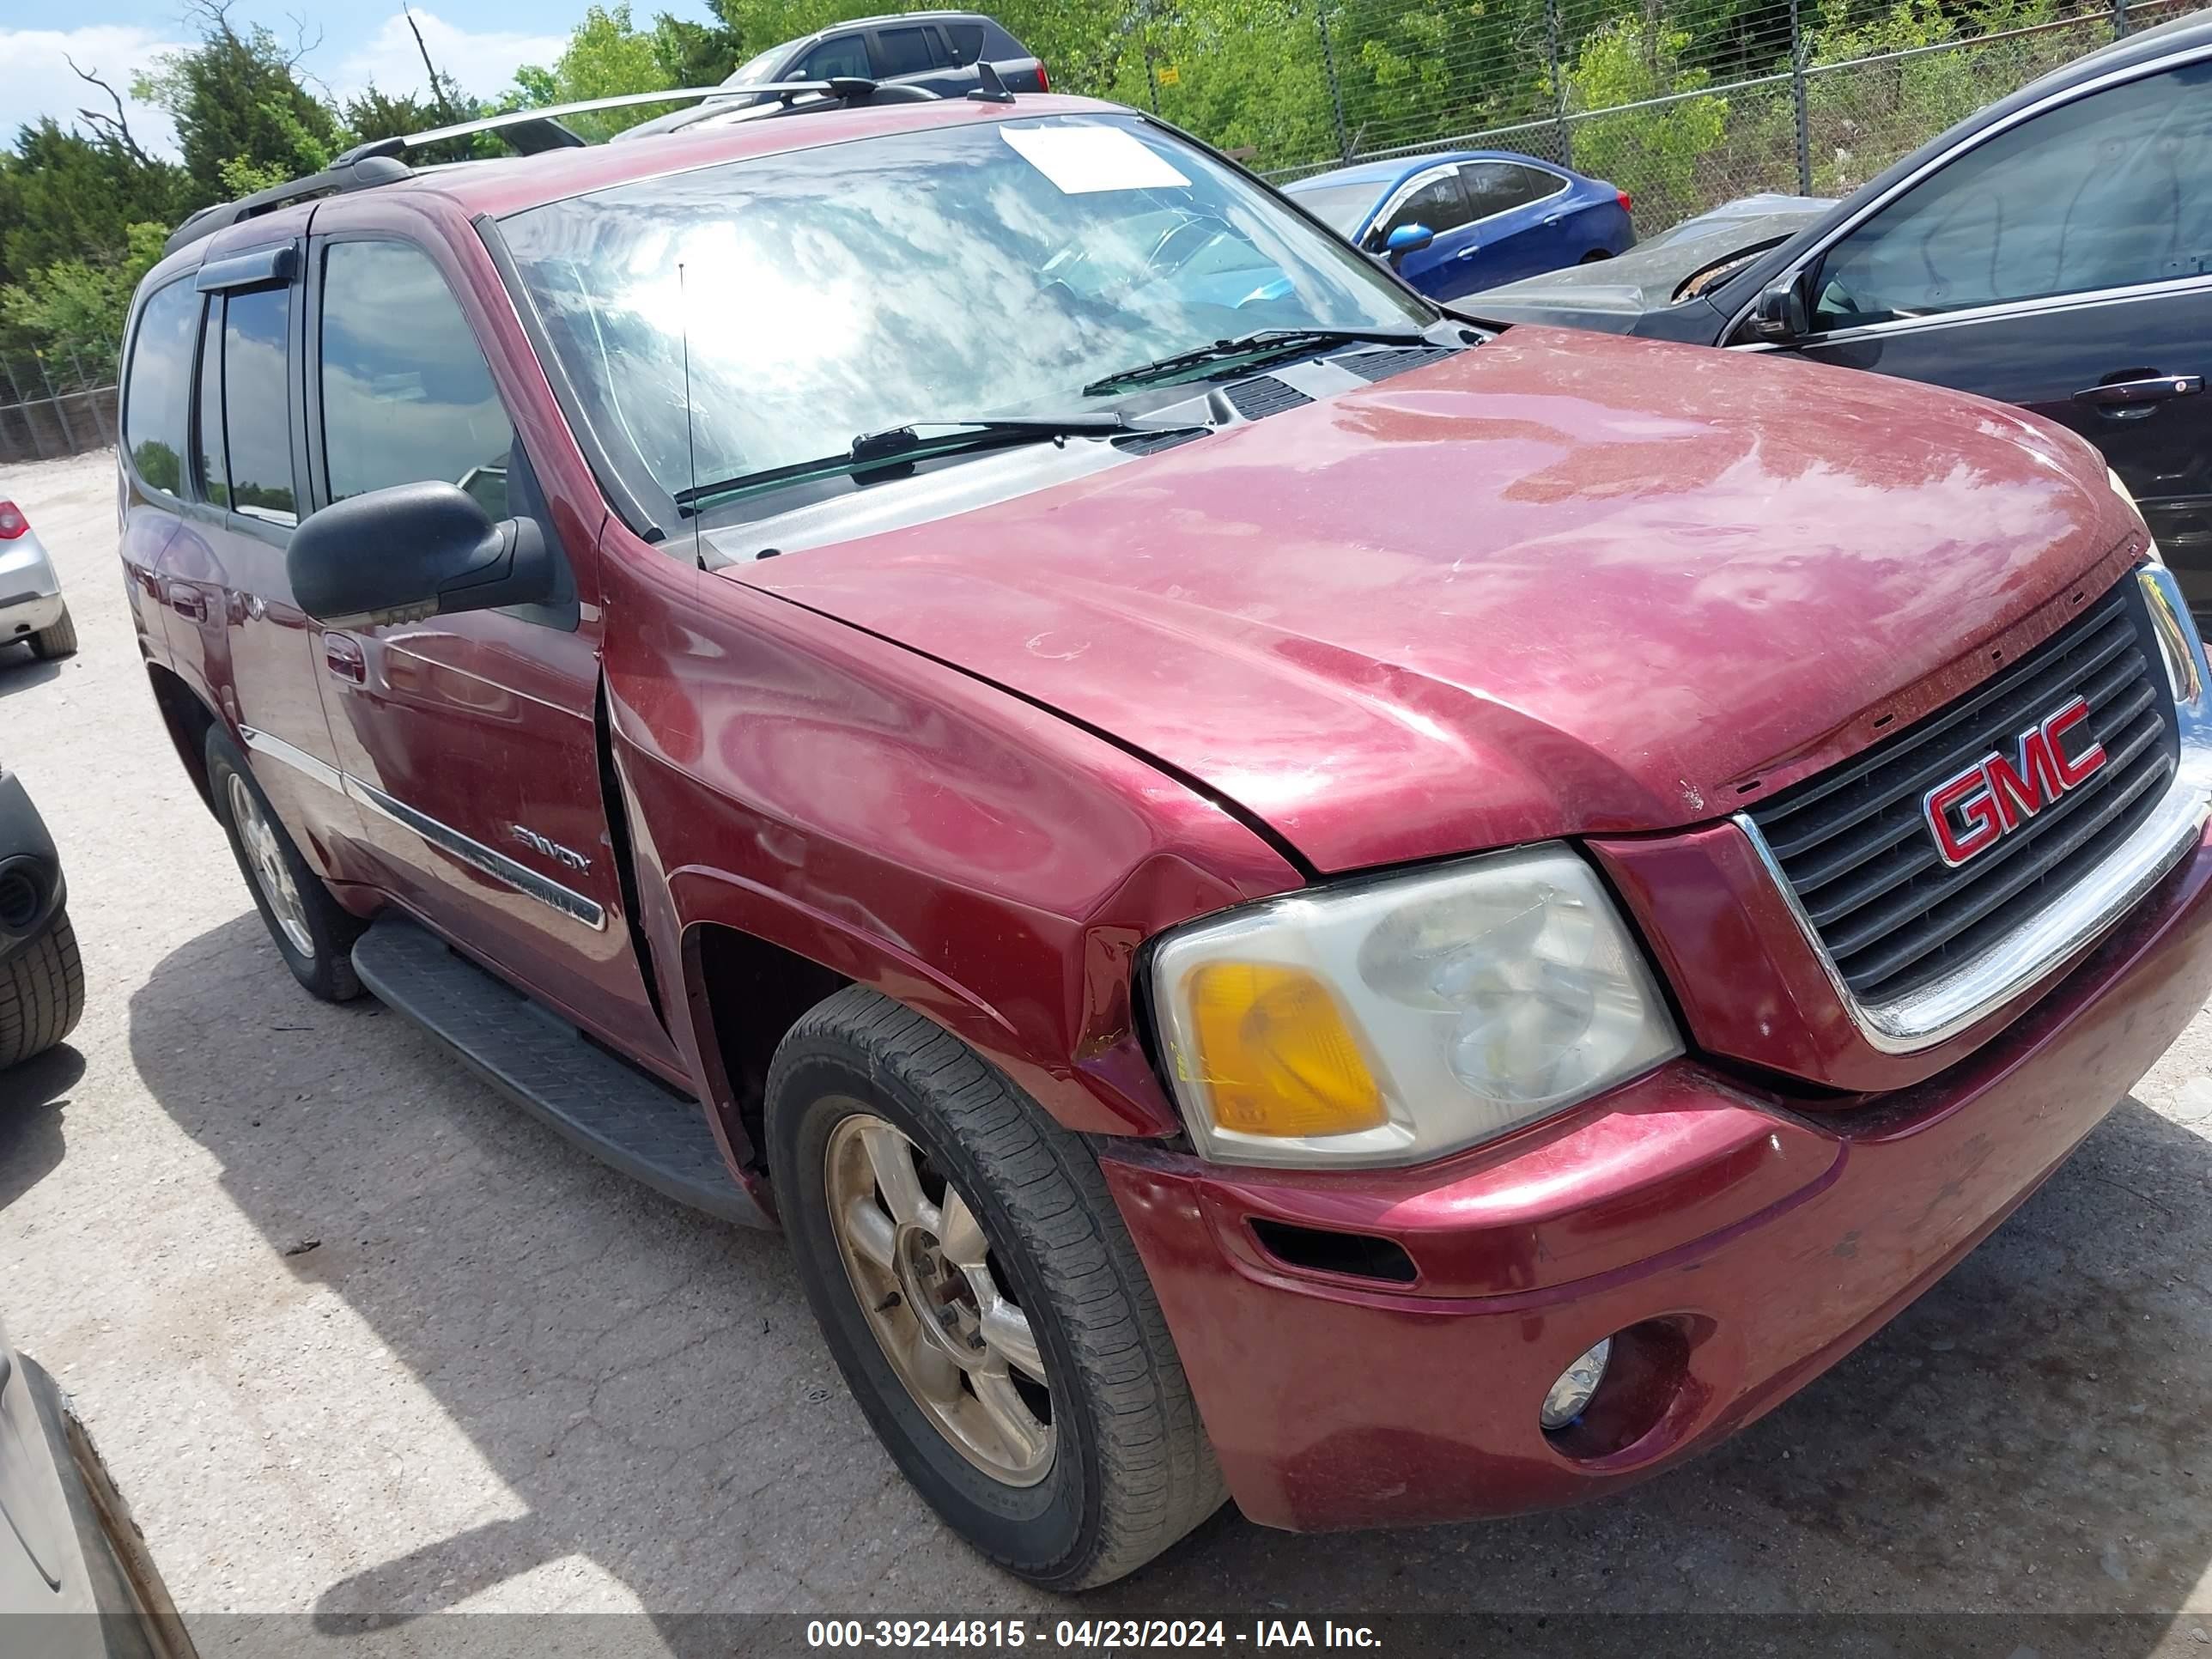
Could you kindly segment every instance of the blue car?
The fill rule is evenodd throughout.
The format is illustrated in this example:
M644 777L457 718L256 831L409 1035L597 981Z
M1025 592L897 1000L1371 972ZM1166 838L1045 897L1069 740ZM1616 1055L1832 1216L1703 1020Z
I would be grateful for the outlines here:
M1462 151L1358 164L1304 179L1283 186L1291 198L1366 252L1388 260L1413 287L1432 298L1447 299L1540 273L1624 252L1635 243L1629 192L1547 161L1509 152Z

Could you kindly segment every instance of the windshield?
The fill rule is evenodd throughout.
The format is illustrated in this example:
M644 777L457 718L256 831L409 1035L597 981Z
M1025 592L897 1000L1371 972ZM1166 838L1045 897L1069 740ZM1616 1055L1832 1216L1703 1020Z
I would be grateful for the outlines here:
M1198 151L1131 117L1085 114L897 133L697 169L531 209L501 222L521 278L595 431L626 473L634 457L659 495L843 452L856 434L915 422L1112 407L1082 387L1151 360L1266 329L1419 330L1434 314L1366 261Z
M1347 239L1352 237L1376 203L1377 191L1373 185L1352 184L1290 190L1298 205L1316 216Z
M726 86L744 86L758 84L768 81L774 67L787 49L787 46L779 46L756 56L735 70L721 84Z

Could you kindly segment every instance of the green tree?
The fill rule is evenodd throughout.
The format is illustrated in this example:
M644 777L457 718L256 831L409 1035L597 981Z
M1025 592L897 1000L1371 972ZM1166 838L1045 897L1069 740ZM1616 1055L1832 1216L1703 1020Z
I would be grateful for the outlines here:
M153 71L134 77L133 94L168 112L176 124L185 172L207 195L235 194L322 169L344 143L336 112L307 91L296 70L305 48L288 52L270 29L255 24L241 35L228 20L230 0L198 0L192 15L204 32L201 45L165 55Z
M58 260L27 271L21 281L0 285L0 333L34 349L77 360L87 366L112 360L120 340L131 298L143 276L161 258L169 224L149 222L128 227L125 249L114 261Z
M1725 128L1729 101L1711 94L1581 122L1573 128L1574 158L1577 169L1628 188L1639 202L1639 217L1664 226L1701 204L1698 178L1700 159L1719 149ZM1566 75L1571 110L1600 110L1697 90L1710 83L1708 72L1682 64L1688 33L1662 24L1656 6L1644 15L1616 18L1582 40Z
M655 32L636 28L628 3L588 5L561 55L550 68L525 65L516 72L514 106L527 107L660 90L682 83L672 77L678 67L664 55L664 37ZM600 141L617 131L676 108L678 105L642 105L567 118L562 123L589 140Z

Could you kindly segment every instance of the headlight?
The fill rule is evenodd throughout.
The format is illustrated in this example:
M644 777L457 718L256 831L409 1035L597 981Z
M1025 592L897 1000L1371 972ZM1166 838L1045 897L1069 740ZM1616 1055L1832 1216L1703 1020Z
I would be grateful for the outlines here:
M1595 876L1580 858L1556 842L1276 900L1185 927L1164 937L1152 956L1151 988L1165 1064L1194 1141L1206 1158L1238 1163L1381 1164L1419 1162L1487 1139L1580 1100L1680 1052L1680 1043L1648 968Z

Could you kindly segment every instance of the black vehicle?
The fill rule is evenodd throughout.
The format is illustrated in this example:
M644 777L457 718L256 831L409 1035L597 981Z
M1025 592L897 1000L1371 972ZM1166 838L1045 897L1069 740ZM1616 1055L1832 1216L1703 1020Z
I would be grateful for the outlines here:
M65 910L65 886L55 845L18 779L0 766L0 1070L60 1043L76 1025L83 1010L83 971L76 942Z
M984 14L963 11L926 11L856 19L770 47L741 65L723 83L732 93L616 133L617 142L673 131L754 105L769 94L747 93L745 88L852 77L916 87L941 97L962 96L983 86L978 64L989 63L1008 91L1041 93L1050 89L1044 64L1000 23Z
M2212 364L2212 14L2198 12L2093 52L1967 118L1826 210L1803 198L1755 201L1703 217L1602 266L1559 272L1491 289L1465 306L1489 321L1565 325L1653 337L1775 351L1967 391L2027 407L2089 438L2132 493L2198 617L2212 619L2212 400L2203 391Z

